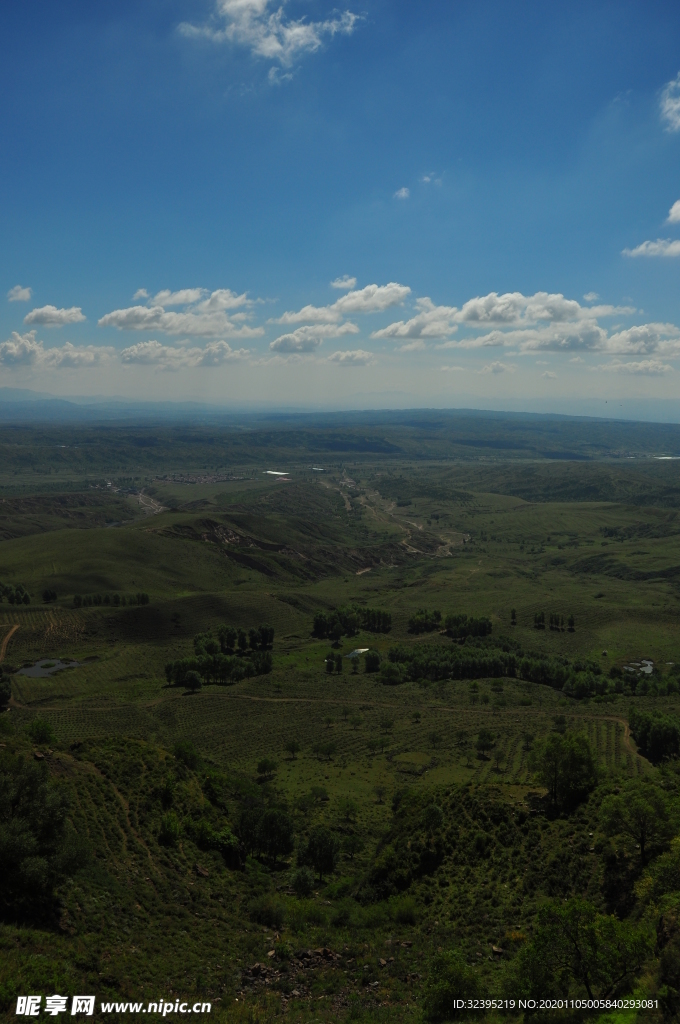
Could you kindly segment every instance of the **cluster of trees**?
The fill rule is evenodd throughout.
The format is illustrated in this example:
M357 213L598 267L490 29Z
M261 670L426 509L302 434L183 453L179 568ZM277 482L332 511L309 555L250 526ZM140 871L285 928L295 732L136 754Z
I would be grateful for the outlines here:
M11 679L8 675L0 674L0 710L4 710L9 702L11 695Z
M42 593L42 598L44 603L51 603L57 600L57 594L55 590L46 588Z
M549 618L549 627L551 631L565 631L564 617L557 613L550 613ZM545 612L536 612L534 615L534 628L539 629L545 629ZM575 620L573 614L568 617L567 624L568 631L575 632Z
M132 595L121 595L117 593L100 595L99 593L92 595L86 595L82 596L78 594L74 595L73 600L73 608L97 606L111 606L116 607L130 605L148 605L150 601L148 593L143 592L139 592ZM48 592L55 595L49 600L56 600L56 592ZM45 591L42 598L46 601L45 595Z
M332 674L334 671L339 674L343 672L344 660L343 656L340 652L335 653L331 651L326 657L325 662L325 669L328 674ZM364 656L364 672L369 673L377 672L380 669L381 659L379 652L372 650L368 650ZM358 654L350 659L352 668L352 673L356 675L359 671L360 658Z
M486 617L475 618L464 614L449 614L443 621L441 612L437 610L420 609L408 620L408 632L415 634L434 632L443 628L448 636L454 639L464 639L468 637L484 637L492 632L492 622Z
M386 633L390 632L392 625L391 613L378 609L366 608L356 605L348 605L329 612L318 612L314 617L312 635L320 639L331 638L335 643L339 642L343 635L354 636L362 629L369 632L378 633Z
M530 754L529 763L541 784L547 789L553 806L568 811L578 804L597 784L597 767L589 742L584 735L553 731Z
M244 678L266 674L272 671L273 660L270 648L273 644L274 630L269 625L251 629L247 631L223 625L217 632L217 637L208 631L194 636L194 657L181 659L165 664L166 679L169 685L185 687L195 692L205 684L230 685Z
M632 735L642 755L655 765L666 759L680 756L680 729L675 721L666 716L660 715L654 715L631 708L629 715L629 722Z
M5 599L11 604L30 604L30 595L26 590L22 584L17 584L13 585L9 584L0 585L0 603Z

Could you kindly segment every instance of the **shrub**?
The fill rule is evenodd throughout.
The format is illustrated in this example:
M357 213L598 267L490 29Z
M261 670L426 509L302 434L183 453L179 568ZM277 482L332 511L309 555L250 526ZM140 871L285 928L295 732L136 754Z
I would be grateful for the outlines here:
M171 811L162 816L160 832L158 838L161 845L173 846L177 843L180 833L180 823L175 813Z
M438 953L432 960L425 988L424 1003L426 1018L434 1022L451 1020L456 1018L458 1014L457 1001L477 998L480 989L479 981L473 968L469 967L460 953L453 951Z
M292 886L297 895L301 897L306 897L310 895L314 887L314 876L312 871L308 867L304 866L299 868L295 873L292 880Z
M174 751L175 758L183 763L189 769L194 770L197 768L200 760L199 754L191 741L180 741L175 744Z
M417 919L415 902L410 898L403 898L398 900L393 904L392 913L394 920L397 924L408 925L415 925Z
M283 927L285 916L285 909L282 903L270 894L265 894L255 899L250 903L249 910L249 917L256 923L279 929Z
M30 737L34 743L45 744L51 742L54 737L53 730L49 722L43 719L37 718L30 723L28 730Z

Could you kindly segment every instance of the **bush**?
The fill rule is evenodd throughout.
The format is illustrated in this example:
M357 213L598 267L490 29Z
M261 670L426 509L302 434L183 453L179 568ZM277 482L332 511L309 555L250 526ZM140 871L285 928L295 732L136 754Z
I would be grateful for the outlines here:
M312 871L307 867L299 867L295 873L292 880L292 886L296 894L301 897L306 897L310 895L314 887L314 876Z
M194 770L198 767L200 759L198 752L191 741L180 741L175 744L174 751L175 758L183 763L189 770Z
M39 744L46 744L52 741L54 737L53 730L49 722L42 719L36 718L30 724L28 730L30 736L33 742Z
M410 898L404 898L396 901L393 905L392 912L393 919L398 924L414 926L417 919L415 902Z
M57 595L55 590L49 589L45 589L42 593L42 598L44 603L49 603L53 602L57 600Z
M283 927L285 916L285 909L282 903L271 895L267 894L257 898L250 903L249 910L249 917L256 923L279 929Z
M381 659L379 652L370 649L365 656L365 672L370 673L377 672L380 668Z
M177 843L180 833L180 823L175 813L171 811L162 816L161 825L158 839L162 845L173 846Z
M451 1020L458 1016L457 1000L476 999L480 990L479 981L475 972L466 962L460 953L452 951L438 953L433 959L430 965L429 975L425 986L424 1003L426 1018L434 1022Z

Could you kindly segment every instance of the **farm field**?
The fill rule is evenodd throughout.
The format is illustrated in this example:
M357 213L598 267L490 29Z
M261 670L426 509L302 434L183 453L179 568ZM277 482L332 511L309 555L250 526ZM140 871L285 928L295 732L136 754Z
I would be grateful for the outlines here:
M458 1019L451 996L515 1000L515 1006L474 1012L473 1019L521 1019L520 997L652 999L654 1006L615 1019L675 1020L680 1006L680 794L677 761L680 720L680 487L676 462L654 459L680 445L672 427L619 425L609 433L575 422L430 418L420 421L254 423L244 430L211 427L159 428L145 447L138 443L143 428L0 428L0 445L7 455L0 476L0 660L7 707L0 715L0 772L5 793L46 786L38 812L51 821L50 800L63 800L57 839L41 839L46 875L31 888L30 853L20 871L9 839L10 799L4 797L0 859L12 881L0 903L0 1009L10 1017L18 993L96 990L98 1001L205 1000L224 1021L414 1021ZM566 933L559 906L577 914L592 973L548 956ZM646 840L617 827L608 808L642 800L657 811ZM554 790L545 765L558 755Z

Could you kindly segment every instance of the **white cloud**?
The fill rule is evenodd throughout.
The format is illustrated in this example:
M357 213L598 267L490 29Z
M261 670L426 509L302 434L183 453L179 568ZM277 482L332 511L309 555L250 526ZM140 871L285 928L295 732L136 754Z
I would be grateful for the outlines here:
M226 341L213 341L203 347L173 346L162 345L157 339L134 344L121 352L121 361L126 365L138 365L155 366L160 369L169 370L178 370L184 368L209 367L219 366L226 362L241 360L249 356L249 350L245 349L234 350Z
M619 362L615 361L611 363L599 365L597 369L628 375L644 375L659 376L673 371L672 366L663 363L659 360L655 359L650 359L637 362Z
M37 324L50 327L54 326L59 327L73 324L81 322L86 319L80 307L58 308L52 305L46 305L46 306L34 309L24 317L24 322L28 325Z
M675 257L680 256L680 240L662 239L658 239L655 241L645 241L633 249L623 249L622 254L629 257Z
M297 311L286 311L276 322L283 324L311 322L328 323L338 322L344 315L365 314L381 312L392 306L401 304L411 291L410 287L401 285L394 281L382 286L371 284L359 290L352 290L330 305L322 307L308 305Z
M673 204L669 211L668 217L667 219L668 223L676 223L680 222L680 200L676 200Z
M352 366L363 366L371 364L375 362L375 358L372 352L360 349L355 350L337 351L328 356L328 361L333 362L341 366L351 367Z
M464 368L460 366L454 365L443 365L439 368L441 372L465 372Z
M485 366L478 372L481 374L493 374L495 375L505 373L514 373L516 369L516 366L512 364L506 364L499 361L495 361Z
M457 331L457 325L451 321L457 312L457 308L448 306L435 306L428 296L417 300L416 305L419 311L416 316L407 321L399 321L391 324L387 327L372 333L372 338L445 338Z
M280 336L269 344L270 351L282 353L299 353L315 351L322 343L324 338L335 338L350 334L355 334L359 332L359 328L350 321L339 325L329 324L319 324L302 326L291 332Z
M80 368L97 366L113 357L114 350L107 346L75 346L68 342L64 346L45 349L42 341L36 341L36 332L33 330L22 335L17 332L13 332L10 339L0 344L0 364L9 368L29 367L46 368Z
M680 350L680 331L674 324L652 323L628 328L612 334L600 348L612 354L637 353L649 354L656 352L662 352L669 354Z
M167 289L159 291L154 297L152 301L154 305L159 305L165 307L169 306L190 305L196 303L208 294L207 290L200 288L193 288L189 289L183 289L173 292ZM228 290L226 290L229 296L234 295Z
M143 299L149 299L149 293L146 288L139 288L133 296L133 301L137 301Z
M556 323L601 316L609 316L618 313L630 313L635 311L625 307L615 307L607 305L584 308L575 300L568 300L560 293L539 292L527 297L518 292L500 294L493 292L485 296L473 298L466 302L456 316L457 321L469 323L509 325L513 324L547 322Z
M555 379L557 378L557 374L555 372L549 371L544 371L541 375L542 378L547 379Z
M591 291L583 295L584 301L591 303L595 301L599 298L599 294L593 291Z
M234 338L250 338L259 336L264 333L262 328L253 328L242 323L247 316L241 308L253 305L246 293L238 294L228 289L219 289L210 293L204 289L186 289L175 292L165 290L158 293L154 298L151 305L137 305L113 311L99 319L98 324L105 327L113 326L121 330L141 330L158 331L171 335L184 335L202 337L228 336ZM166 310L166 305L185 305L185 309L180 312ZM237 314L230 312L241 309Z
M30 301L32 294L32 289L29 287L24 287L18 284L10 289L7 294L7 298L9 302L24 301Z
M180 24L179 30L185 37L202 37L217 43L231 43L249 50L252 55L274 61L284 67L289 67L302 56L317 51L322 45L325 38L332 38L337 35L351 35L362 16L346 11L323 21L309 22L303 19L294 20L286 17L284 12L285 0L215 0L214 12L209 23L204 25Z
M673 132L680 130L680 72L677 77L669 82L662 91L660 103L661 115L666 124L666 130Z
M395 192L393 198L404 200L410 198L410 191L408 187L402 187Z
M357 278L346 275L344 275L335 279L331 282L331 288L342 290L354 289L357 282Z
M399 352L409 352L425 350L427 346L422 339L418 339L402 345L396 350Z

